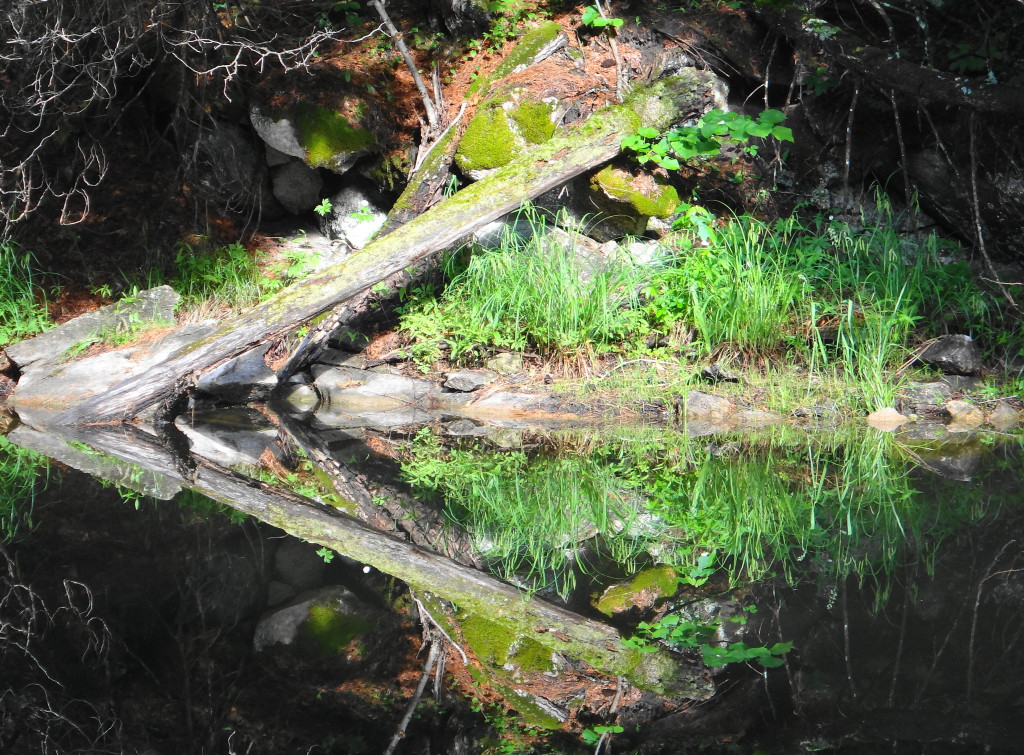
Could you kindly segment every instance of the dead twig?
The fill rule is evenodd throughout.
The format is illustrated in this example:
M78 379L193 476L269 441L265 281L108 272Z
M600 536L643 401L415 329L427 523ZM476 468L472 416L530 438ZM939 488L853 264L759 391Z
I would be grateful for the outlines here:
M400 742L405 737L405 731L421 698L438 658L439 650L439 644L434 641L431 645L427 660L416 691L411 700L388 747L383 755L392 755Z
M436 132L440 126L440 119L437 108L428 90L404 41L403 36L395 26L384 8L384 0L371 0L370 4L378 13L388 34L394 41L396 48L404 61L413 78L415 84L423 102L431 133Z

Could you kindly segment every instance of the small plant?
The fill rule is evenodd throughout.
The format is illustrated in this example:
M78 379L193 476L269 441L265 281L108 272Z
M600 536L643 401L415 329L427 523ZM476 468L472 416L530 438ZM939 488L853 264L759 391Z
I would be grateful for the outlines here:
M317 555L321 557L326 564L331 563L335 555L333 551L325 547L320 547L316 552Z
M374 221L374 214L366 200L362 200L357 210L349 214L349 217L361 223L370 222Z
M696 125L676 128L663 133L653 128L647 127L623 138L622 147L633 152L639 163L653 162L667 170L678 170L683 162L713 157L729 144L744 145L744 151L755 156L759 146L750 143L750 139L772 137L780 141L793 141L792 130L779 124L786 118L782 111L770 109L764 111L756 118L737 113L714 109L707 112Z
M333 207L331 200L328 198L323 198L319 204L314 207L314 211L322 217L324 217L330 213Z
M597 745L605 734L621 733L625 730L622 726L614 725L602 725L584 729L581 733L581 738L585 744L592 746Z
M585 26L599 30L610 29L616 29L622 26L624 22L623 19L605 17L601 12L597 5L586 7L581 18L581 23Z
M720 621L705 623L689 620L677 614L668 614L652 624L641 622L638 626L640 637L629 638L629 645L641 651L651 649L646 640L655 640L674 649L691 648L700 648L705 664L710 667L720 667L730 663L756 661L764 668L779 667L785 662L781 656L792 650L792 642L781 642L768 647L751 647L742 642L730 643L724 646L712 645L712 640L721 625Z
M7 241L0 244L0 346L34 335L46 329L52 324L43 298L37 292L34 280L36 274L34 257L29 253L20 251L14 242Z

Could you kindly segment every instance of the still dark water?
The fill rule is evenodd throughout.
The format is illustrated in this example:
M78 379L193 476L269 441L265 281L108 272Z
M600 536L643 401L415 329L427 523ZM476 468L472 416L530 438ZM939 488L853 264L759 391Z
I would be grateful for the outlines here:
M777 429L757 435L695 438L669 429L591 428L561 431L445 426L403 432L308 427L288 435L249 417L200 420L189 431L193 447L257 491L256 478L281 481L299 495L321 499L318 517L339 509L415 545L393 551L357 534L350 554L337 537L268 507L261 520L242 500L217 502L174 483L174 466L121 465L108 446L81 438L65 442L56 462L17 445L53 448L22 427L1 447L0 753L384 753L400 728L395 753L592 753L605 726L601 752L930 753L1021 752L1020 725L1024 720L1024 500L1020 437L958 437L920 428L897 437L872 432ZM617 665L631 644L690 671L707 698L694 703L665 692L665 679ZM404 727L400 722L427 664L424 632L443 648L447 666L427 684L415 713ZM597 632L594 647L627 638L615 653L572 654L582 629ZM715 653L734 653L722 667L693 670ZM213 479L214 466L182 471L200 483ZM766 669L749 648L772 648ZM410 566L427 552L439 554L429 567ZM466 573L482 575L466 588Z

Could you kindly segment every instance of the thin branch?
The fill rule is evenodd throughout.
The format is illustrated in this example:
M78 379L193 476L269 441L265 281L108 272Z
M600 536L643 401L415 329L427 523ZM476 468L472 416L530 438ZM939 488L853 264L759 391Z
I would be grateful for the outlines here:
M404 41L403 36L395 26L384 8L383 0L371 0L370 5L372 5L379 15L388 34L394 41L397 48L412 76L423 102L431 132L435 132L440 126L440 119L434 103L410 53Z
M971 189L971 203L976 243L977 247L983 258L985 265L1004 297L1014 310L1021 311L1009 290L1004 286L992 262L985 244L977 187L977 155L975 143L975 113L971 112L969 118L970 179Z
M418 685L415 693L409 704L403 717L384 755L392 755L400 742L404 737L406 729L418 705L437 660L439 651L439 643L433 642Z

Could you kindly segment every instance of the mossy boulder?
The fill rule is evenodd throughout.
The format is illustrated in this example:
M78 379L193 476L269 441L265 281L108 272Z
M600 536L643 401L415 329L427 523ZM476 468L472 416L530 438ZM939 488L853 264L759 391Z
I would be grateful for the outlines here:
M720 106L725 107L728 89L724 81L711 72L694 69L684 69L678 74L655 81L647 87L635 89L626 99L624 104L639 115L642 126L664 130L689 119L696 119L711 107Z
M678 585L677 575L671 567L661 566L641 571L630 580L608 587L596 602L596 608L607 616L612 616L636 608L643 610L654 606L657 601L671 596L676 592Z
M590 178L585 206L600 208L600 212L595 225L590 230L591 235L601 242L629 235L640 236L645 230L650 217L665 218L671 216L680 202L676 189L665 180L637 168L628 169L609 165Z
M299 102L283 107L255 105L250 109L250 120L262 140L270 147L285 154L300 158L308 165L315 168L325 168L342 175L361 157L376 147L376 138L363 124L369 105L358 98L344 98L335 109L307 102Z
M515 89L503 96L494 98L482 103L466 129L455 154L455 162L461 172L476 180L491 171L508 164L529 144L539 144L548 141L555 133L555 124L552 119L557 107L557 102L547 100L535 101L528 99L527 93L520 89Z
M330 656L357 651L361 638L373 630L378 618L376 609L366 605L343 586L331 586L299 596L288 605L274 610L259 620L254 636L254 646L257 651L269 649L277 645L289 646L302 655L309 657Z

